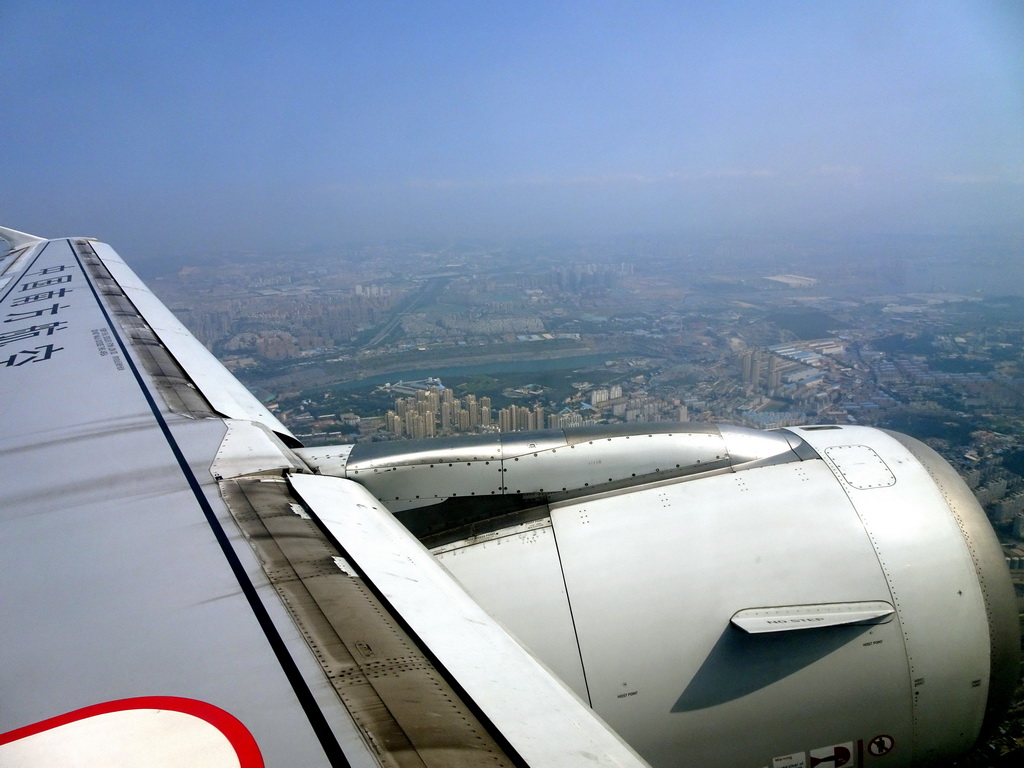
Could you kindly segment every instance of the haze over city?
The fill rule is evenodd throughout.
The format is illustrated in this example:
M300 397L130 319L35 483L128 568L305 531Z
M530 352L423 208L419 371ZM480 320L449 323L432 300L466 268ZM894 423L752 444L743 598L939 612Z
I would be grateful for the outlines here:
M225 248L256 250L394 240L645 234L979 235L1015 238L1024 228L1024 8L1013 2L793 2L372 3L47 3L13 1L0 8L3 176L0 203L4 225L47 236L87 234L112 242L133 264Z

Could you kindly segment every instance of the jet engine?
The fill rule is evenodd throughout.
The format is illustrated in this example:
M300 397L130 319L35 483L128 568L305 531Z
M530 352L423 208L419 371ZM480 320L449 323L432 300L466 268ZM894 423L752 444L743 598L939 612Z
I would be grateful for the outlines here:
M475 598L653 765L796 768L925 765L963 753L1004 713L1016 685L1020 644L1016 600L999 543L972 493L943 459L916 439L871 428L824 425L769 431L691 424L646 424L470 436L444 439L297 450L314 471L350 478L365 486L419 537Z

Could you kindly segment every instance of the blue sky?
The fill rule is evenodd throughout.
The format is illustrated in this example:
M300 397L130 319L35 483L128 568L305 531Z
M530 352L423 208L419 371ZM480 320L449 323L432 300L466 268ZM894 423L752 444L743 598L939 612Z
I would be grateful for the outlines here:
M1024 233L1024 2L610 2L255 2L5 2L0 6L0 218L3 224L45 235L95 234L127 254L132 248L156 255L206 246L254 248L364 240L640 233Z

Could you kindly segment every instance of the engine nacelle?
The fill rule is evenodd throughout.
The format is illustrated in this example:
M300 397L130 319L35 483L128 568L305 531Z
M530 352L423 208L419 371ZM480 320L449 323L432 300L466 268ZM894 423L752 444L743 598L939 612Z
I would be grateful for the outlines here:
M904 436L861 427L816 426L766 432L738 428L660 424L528 433L299 451L313 468L360 481L402 518L475 597L654 766L891 766L924 764L964 752L1004 712L1016 684L1019 644L1016 602L1000 546L974 497L948 464L922 443Z

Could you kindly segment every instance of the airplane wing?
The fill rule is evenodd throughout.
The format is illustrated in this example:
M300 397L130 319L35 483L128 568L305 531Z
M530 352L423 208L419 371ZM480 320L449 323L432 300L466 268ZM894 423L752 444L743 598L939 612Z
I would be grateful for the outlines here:
M0 676L0 766L102 765L275 766L645 765L635 752L481 608L372 494L351 480L317 475L293 450L299 442L192 337L108 245L86 238L48 240L0 228L12 249L0 258L0 389L5 410L0 446Z
M47 240L0 228L11 249L0 257L0 570L0 766L102 765L363 766L643 766L637 751L657 766L886 768L933 763L962 753L999 722L1015 692L1021 647L1016 599L999 542L971 491L941 457L913 438L859 426L821 425L766 431L702 424L637 424L306 448L199 344L107 245L88 238Z

